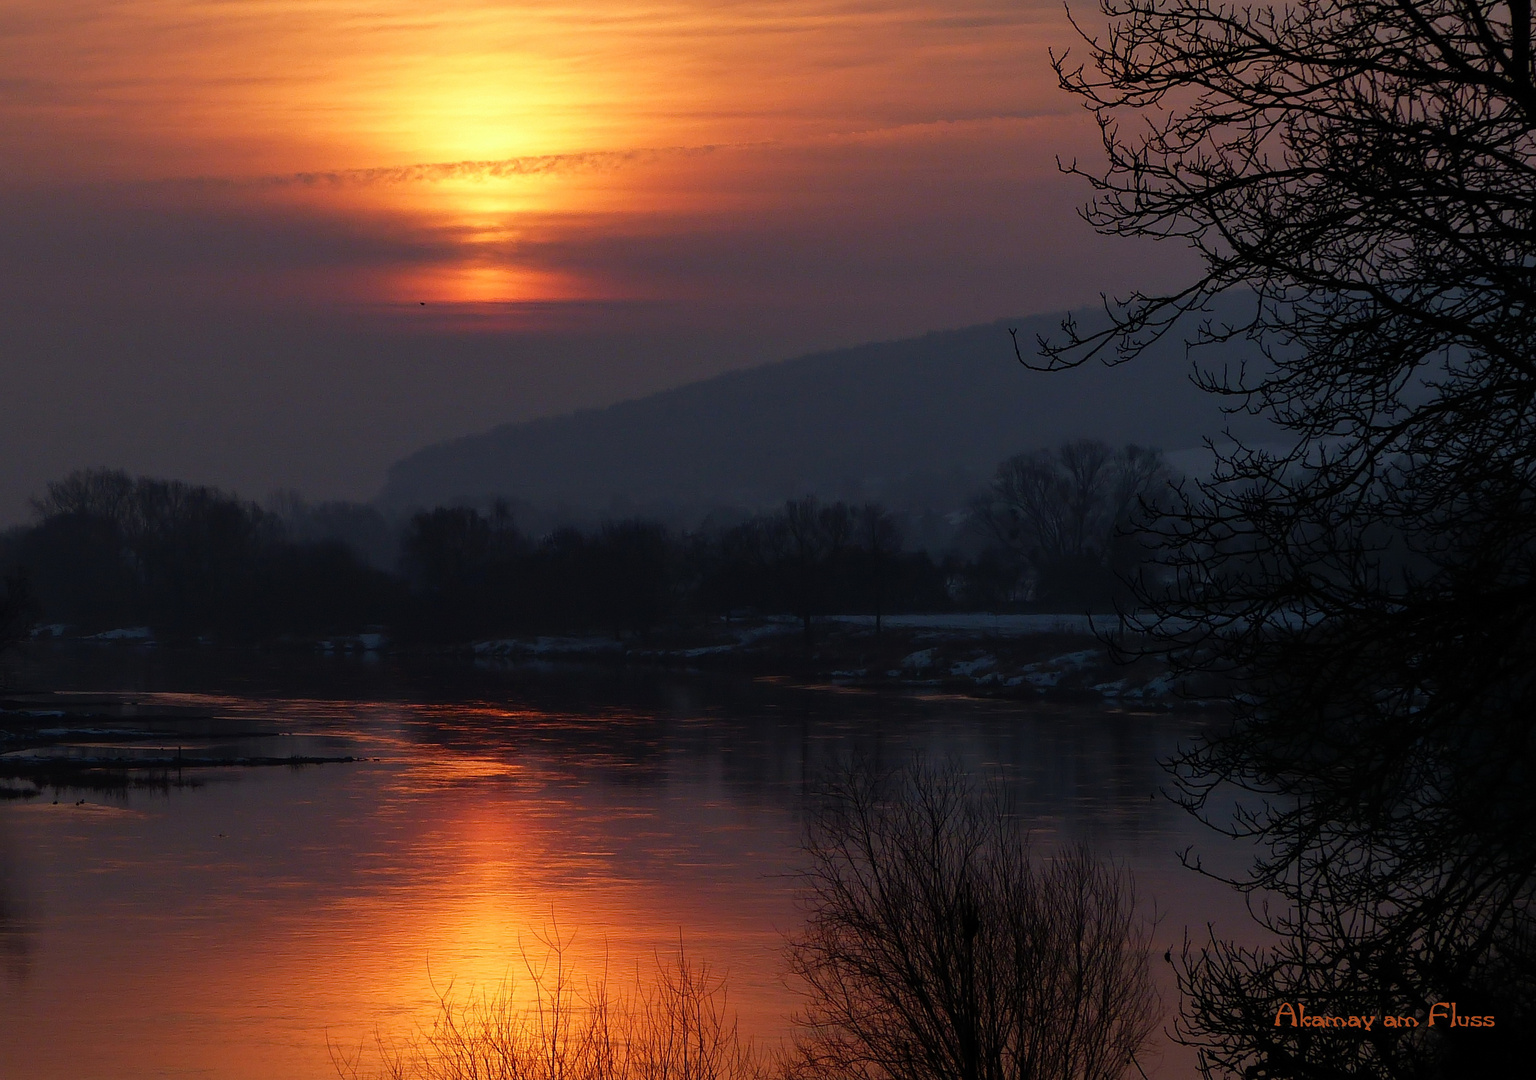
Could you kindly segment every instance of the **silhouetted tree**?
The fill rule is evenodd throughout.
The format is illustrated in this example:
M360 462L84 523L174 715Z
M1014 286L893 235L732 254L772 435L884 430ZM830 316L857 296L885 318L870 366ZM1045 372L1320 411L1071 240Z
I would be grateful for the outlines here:
M652 630L670 614L675 605L673 595L674 567L673 542L665 528L653 522L631 520L603 525L593 543L594 579L601 605L616 636L623 630L642 635Z
M813 623L816 616L827 612L837 574L854 530L854 516L845 503L823 504L812 496L787 502L770 527L769 535L779 540L781 564L785 570L793 598L793 610L802 622L805 648L809 650L813 640Z
M108 518L74 512L51 515L23 533L13 545L12 560L30 574L40 606L49 621L97 630L143 623L148 615L143 586L136 573L136 562L119 526Z
M804 644L808 651L812 640L812 621L816 611L828 548L820 527L819 514L822 505L815 498L808 497L786 503L782 511L771 520L765 534L775 546L776 563L788 588L791 610L802 620Z
M211 635L244 641L287 632L338 632L380 622L396 609L399 591L386 574L364 567L350 551L339 546L295 544L286 539L282 522L274 515L216 489L97 469L80 471L50 485L33 506L40 520L12 542L8 559L31 574L41 611L50 619L93 630L145 623L172 637Z
M993 542L969 558L956 551L946 552L943 567L947 592L960 610L997 612L1014 609L1028 600L1030 583L1025 577L1025 571L1015 555Z
M1286 451L1233 448L1158 526L1172 592L1146 591L1153 616L1142 624L1183 667L1224 672L1239 686L1234 727L1199 741L1175 761L1186 805L1218 827L1255 843L1257 866L1233 882L1252 894L1279 944L1251 951L1217 940L1185 953L1183 1031L1208 1074L1305 1078L1509 1076L1529 1067L1528 1031L1536 1021L1536 703L1536 130L1530 0L1318 0L1236 7L1203 0L1107 0L1087 66L1057 60L1061 81L1099 116L1109 163L1087 217L1106 233L1181 239L1203 259L1203 272L1184 288L1110 307L1110 327L1044 344L1045 366L1132 357L1185 314L1232 290L1243 315L1199 325L1195 344L1251 343L1259 361L1199 377L1231 406L1271 418L1292 440ZM1275 1026L1279 1002L1306 1002L1311 1013L1423 1015L1438 1000L1498 1020L1495 1030L1427 1026L1365 1038Z
M550 583L528 584L528 543L516 528L506 504L497 503L488 518L472 507L440 507L413 515L401 543L401 569L418 597L412 632L438 638L463 639L519 627L531 619Z
M397 537L392 574L365 556L355 535L376 546L387 522L371 508L339 503L311 505L295 492L278 492L264 509L215 489L97 469L77 472L53 484L34 504L40 521L0 537L0 573L26 568L46 618L90 631L147 624L169 639L199 637L246 641L295 635L348 633L383 624L402 639L462 642L500 634L608 632L620 637L685 626L702 612L792 614L803 623L808 646L818 618L836 611L874 613L878 633L890 611L938 611L951 605L948 580L985 576L955 555L940 569L926 552L902 550L900 526L883 506L801 500L726 528L676 536L658 523L638 519L608 523L594 530L563 526L533 544L517 530L507 503L436 508L415 514Z
M333 541L300 544L282 543L265 552L256 570L257 594L247 609L238 613L250 637L277 634L351 634L371 626L385 626L398 620L405 609L406 590L400 579L362 561L351 546Z
M281 519L289 540L299 544L341 543L352 549L360 559L379 569L395 570L400 554L399 529L374 506L343 501L327 501L312 505L297 491L284 490L273 493L267 501L267 510Z
M856 538L866 569L868 599L874 608L876 635L881 633L893 561L900 552L902 543L901 530L888 511L878 504L868 503L858 509L856 519Z
M588 537L578 528L568 526L556 530L541 541L532 564L533 594L538 598L534 606L540 625L565 631L587 631L597 622L601 594L600 583L592 573L592 552Z
M754 518L724 530L704 542L699 549L699 558L705 563L701 573L700 589L706 604L722 613L728 623L734 612L744 607L767 610L772 607L773 585L772 576L777 570L772 566L766 524L762 518Z
M973 513L986 529L1011 551L1034 578L1037 599L1046 605L1104 604L1111 598L1116 572L1134 572L1135 514L1146 502L1157 503L1172 478L1159 452L1130 444L1116 451L1097 440L1076 440L1057 449L1018 455L1000 463L989 492L974 502Z
M698 563L697 590L704 608L730 616L736 609L791 613L801 620L810 643L815 618L836 609L874 612L879 629L884 614L896 607L909 611L941 609L948 604L944 573L925 552L903 552L900 528L887 510L875 503L855 508L841 502L824 504L813 498L790 503L777 513L755 517L693 544L688 557Z
M402 565L408 577L417 587L430 594L441 595L461 592L478 584L492 552L492 532L490 524L475 509L464 507L441 507L413 515L403 541Z
M144 529L145 496L146 486L121 470L94 468L75 471L61 480L48 484L45 493L33 501L33 510L44 519L72 515L97 518L114 522L127 534L132 535Z
M27 637L39 613L39 607L29 577L24 571L16 570L6 575L0 582L0 656Z
M937 770L914 766L898 774L880 775L858 766L828 781L803 843L810 865L803 875L807 926L789 945L790 967L806 990L805 1030L794 1075L881 1080L1112 1080L1127 1073L1156 1025L1158 1004L1149 973L1149 928L1137 914L1130 876L1075 847L1044 858L1031 854L1021 826L958 769Z
M233 630L253 602L254 570L264 552L280 539L281 527L272 516L217 489L129 475L118 470L82 470L51 484L33 508L42 519L42 531L22 545L26 565L34 566L43 603L62 595L84 622L99 621L104 614L130 617L173 633L189 634L201 629ZM50 550L53 541L63 544L63 550ZM84 575L84 581L69 580L75 573Z

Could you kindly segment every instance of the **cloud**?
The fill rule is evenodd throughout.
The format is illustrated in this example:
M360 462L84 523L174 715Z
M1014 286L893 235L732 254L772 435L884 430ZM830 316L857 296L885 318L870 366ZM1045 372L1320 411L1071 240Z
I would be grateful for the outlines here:
M200 177L188 182L203 186L244 186L279 189L289 187L397 185L465 180L489 180L553 174L610 172L665 160L696 158L727 152L779 151L784 152L875 139L941 135L962 129L989 125L1027 123L1055 117L1051 112L1035 110L970 116L944 117L861 127L791 139L759 140L530 155L499 159L417 163L407 165L295 172L254 177ZM170 180L161 184L177 184L185 181Z
M303 172L236 181L205 179L202 183L244 183L267 187L428 183L467 179L482 180L560 173L605 172L669 157L695 157L714 153L722 149L738 149L757 144L706 144L708 145L581 152L517 157L495 160L424 163L401 166Z

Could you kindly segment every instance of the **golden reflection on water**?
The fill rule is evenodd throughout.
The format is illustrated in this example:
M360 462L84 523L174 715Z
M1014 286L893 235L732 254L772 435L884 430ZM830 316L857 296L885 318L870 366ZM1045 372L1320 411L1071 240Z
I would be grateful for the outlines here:
M906 703L932 713L920 722L891 716L892 703L817 694L819 714L774 702L749 715L684 705L613 706L597 695L570 711L472 701L455 705L163 693L140 696L140 711L210 711L248 733L249 745L365 757L356 764L202 772L200 787L0 804L0 1075L125 1080L143 1077L314 1078L335 1076L327 1045L348 1047L431 1023L439 992L494 988L509 979L524 1001L532 990L523 961L544 956L541 935L559 934L577 982L604 974L617 985L647 974L678 945L727 976L744 1032L771 1040L787 1032L796 1000L782 979L782 932L795 925L794 878L802 780L854 733L876 751L898 757L914 744L962 754L982 769L1011 769L1025 781L1031 825L1039 834L1084 830L1136 865L1144 893L1172 913L1173 936L1218 910L1176 894L1185 885L1170 856L1190 835L1179 813L1148 794L1174 729L1148 718L992 710L973 702Z
M542 958L549 933L570 941L566 959L578 978L633 979L682 938L690 953L728 971L744 1024L765 1035L782 1030L786 991L775 982L779 938L773 926L787 916L787 880L764 875L782 861L794 831L788 814L744 813L723 803L709 784L682 777L657 799L654 793L494 752L425 752L404 737L413 723L457 719L461 733L492 723L531 724L545 718L500 708L391 710L394 728L372 738L381 762L207 777L206 787L163 795L132 793L122 808L98 796L0 809L5 856L21 867L23 905L37 923L29 972L0 982L0 1075L99 1077L210 1075L235 1078L333 1076L325 1043L355 1044L377 1030L404 1032L433 1018L437 991L513 983L518 994L531 992L523 961ZM294 700L278 721L283 726L338 706ZM176 703L240 713L248 702L183 696Z

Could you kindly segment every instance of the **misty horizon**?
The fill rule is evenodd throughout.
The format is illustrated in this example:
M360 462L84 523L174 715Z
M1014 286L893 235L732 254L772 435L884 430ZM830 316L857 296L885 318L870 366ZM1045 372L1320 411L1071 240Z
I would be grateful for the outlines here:
M284 446L244 447L249 456L231 478L208 448L182 444L179 453L121 453L116 460L65 458L46 474L41 462L12 458L9 497L0 494L0 527L29 521L30 506L45 484L79 468L114 468L221 488L261 503L279 491L297 491L310 501L375 502L400 510L502 495L553 504L567 503L588 516L601 513L614 499L582 496L568 464L560 474L572 491L551 490L550 479L524 480L539 489L536 496L508 485L485 485L469 490L442 489L403 501L390 490L392 471L422 454L515 427L571 421L599 424L618 407L728 386L721 376L761 378L794 371L799 380L774 393L811 390L821 369L844 372L853 359L928 351L936 362L956 362L978 373L982 381L972 387L958 380L953 388L965 392L942 411L923 418L974 430L978 403L1006 404L1008 387L1018 384L1014 408L984 422L983 452L968 451L949 457L936 452L928 471L935 476L962 470L979 484L995 461L1007 453L1043 448L1077 436L1147 442L1173 453L1195 449L1203 436L1218 437L1227 420L1187 384L1188 371L1178 354L1182 346L1172 339L1156 372L1145 365L1096 377L1086 373L1042 374L1018 365L1006 330L1022 327L1021 341L1056 330L1064 313L1043 313L1037 316L1001 319L955 330L931 330L910 338L890 338L751 362L667 386L641 388L610 401L577 402L550 412L521 416L495 415L499 400L485 399L479 405L487 415L473 428L435 433L421 430L422 418L415 411L397 432L370 431L371 440L352 440L340 463L324 458L315 469L345 467L350 479L308 479L283 459ZM853 467L840 483L820 479L733 499L721 491L701 490L660 500L698 507L739 505L755 510L801 494L841 497L879 471L866 464ZM1053 401L1082 400L1062 417L1050 417L1045 431L1033 430L1027 422L1031 383ZM864 454L878 454L883 439L894 447L920 432L896 429L868 432ZM900 476L917 471L910 452L901 455ZM786 443L802 437L803 422L782 436ZM168 462L161 468L137 466L146 459ZM1019 418L1016 435L1006 426L1008 414ZM655 502L638 493L634 504L643 507ZM416 411L423 399L414 397L405 407ZM875 423L878 412L860 418L860 423ZM251 478L252 470L270 470L264 478ZM695 411L688 418L698 426L704 418ZM406 442L412 429L420 432L416 441ZM481 342L484 352L502 345ZM1260 429L1250 422L1243 430L1252 433ZM382 457L365 456L376 449Z
M429 445L508 424L595 408L785 358L1096 304L1100 295L1157 287L1193 266L1185 254L1100 236L1076 215L1088 191L1057 164L1098 151L1093 121L1056 89L1045 52L1072 33L1058 4L972 0L960 7L908 0L877 10L668 3L633 21L618 10L536 5L513 12L476 0L436 13L354 0L303 11L252 5L230 18L180 0L140 0L113 7L32 5L0 32L0 59L14 75L0 92L0 136L12 150L0 186L0 323L7 335L0 362L13 417L0 431L0 523L18 523L43 482L94 465L218 486L255 498L293 488L316 500L373 498L390 464Z

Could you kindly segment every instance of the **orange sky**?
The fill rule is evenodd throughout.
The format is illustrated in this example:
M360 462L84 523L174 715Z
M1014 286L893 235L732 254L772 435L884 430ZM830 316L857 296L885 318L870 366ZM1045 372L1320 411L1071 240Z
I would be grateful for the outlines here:
M843 148L838 173L878 186L880 165L859 149L905 147L918 158L978 130L995 140L1041 144L1072 105L1055 91L1043 57L1047 41L1066 39L1061 9L1054 4L984 0L958 3L688 0L421 4L404 0L11 0L0 24L0 63L9 74L0 117L13 179L42 183L231 180L244 199L389 221L442 247L411 265L375 266L334 287L354 299L468 301L654 295L644 283L587 268L579 272L519 253L516 246L599 229L648 232L658 219L760 214L797 208L817 182L794 163Z
M297 172L807 138L908 124L1062 112L1040 54L1048 41L1063 39L1064 20L1058 4L980 0L884 2L563 2L463 0L439 5L387 0L8 0L0 27L7 81L6 132L33 152L27 170L37 175L178 176Z
M812 349L854 344L1078 305L1160 275L1169 254L1095 236L1075 215L1088 191L1057 172L1056 157L1098 154L1092 120L1055 86L1046 51L1074 40L1055 0L539 0L429 4L409 0L0 0L0 321L8 335L0 376L28 419L0 434L0 525L23 514L26 495L69 468L103 463L233 487L256 496L289 485L322 497L371 497L390 461L428 442L508 422L607 402Z

